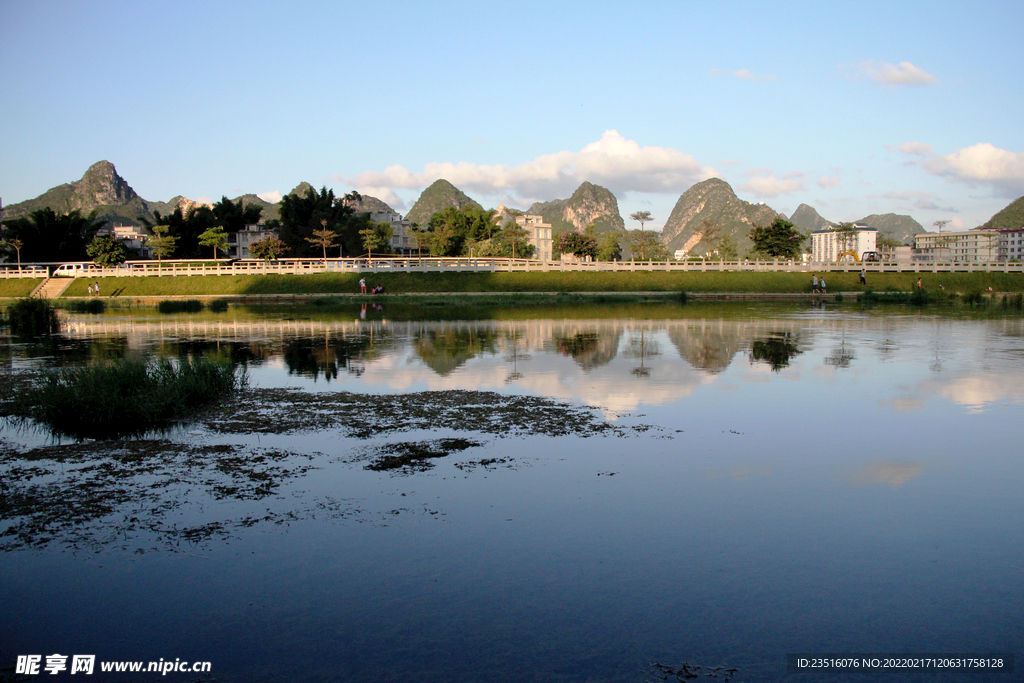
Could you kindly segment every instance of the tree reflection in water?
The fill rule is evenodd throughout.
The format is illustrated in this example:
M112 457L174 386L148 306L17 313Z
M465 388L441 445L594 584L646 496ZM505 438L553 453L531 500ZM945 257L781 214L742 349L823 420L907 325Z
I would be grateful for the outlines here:
M321 373L326 381L337 379L340 369L344 368L351 375L360 376L365 370L365 364L379 357L383 348L388 346L392 340L378 332L374 334L334 337L325 332L322 338L296 338L285 341L282 350L283 359L290 374L318 379Z
M791 359L800 353L797 347L797 335L787 332L775 332L770 334L766 338L754 340L751 345L750 358L751 363L757 361L764 362L770 365L773 371L777 372L788 366Z

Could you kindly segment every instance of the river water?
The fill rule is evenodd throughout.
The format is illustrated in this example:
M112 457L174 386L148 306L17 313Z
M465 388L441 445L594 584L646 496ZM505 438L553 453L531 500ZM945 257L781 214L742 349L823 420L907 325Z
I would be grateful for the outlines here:
M172 316L136 310L72 316L56 345L2 339L0 360L13 373L127 356L217 355L245 367L253 394L246 404L148 438L116 443L62 441L31 425L3 423L0 544L0 666L14 666L18 655L92 654L98 661L209 661L212 676L96 673L91 680L344 681L624 681L672 680L849 680L835 670L787 674L787 655L799 653L1003 654L1024 651L1024 320L1019 316L908 308L736 303L504 309L283 308ZM905 670L861 675L862 680L1015 680L1013 673Z

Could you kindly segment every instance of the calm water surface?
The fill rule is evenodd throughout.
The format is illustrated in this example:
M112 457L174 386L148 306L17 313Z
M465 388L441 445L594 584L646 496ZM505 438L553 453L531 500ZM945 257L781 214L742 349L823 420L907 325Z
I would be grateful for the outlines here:
M245 365L254 388L361 394L368 412L381 411L381 395L462 390L552 399L583 409L615 431L553 435L522 429L477 434L449 426L387 430L363 439L339 428L231 434L197 423L150 440L173 453L237 453L274 460L259 474L276 485L231 492L240 475L223 461L186 464L172 476L152 469L132 474L131 485L146 493L35 543L19 542L12 531L38 511L16 504L36 486L78 486L92 476L88 457L65 463L49 434L6 423L0 433L5 456L0 575L0 666L23 654L95 654L98 660L208 660L217 681L655 681L653 663L735 668L734 681L847 680L823 674L786 674L786 653L1024 653L1024 321L1019 317L977 317L911 309L737 304L483 311L477 320L422 320L371 307L324 313L300 308L169 317L137 311L73 317L56 347L2 340L0 359L12 372L133 355L217 355ZM390 446L464 436L479 445L430 460L427 467L374 471L365 466ZM862 680L963 680L960 673L868 676ZM175 532L213 523L218 533L190 536ZM1013 675L971 675L970 680L1014 680ZM111 673L109 680L157 680Z

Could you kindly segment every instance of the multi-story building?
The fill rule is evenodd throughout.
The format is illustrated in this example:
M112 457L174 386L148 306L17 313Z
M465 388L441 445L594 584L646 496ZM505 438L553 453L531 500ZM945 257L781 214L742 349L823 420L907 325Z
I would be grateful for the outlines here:
M538 215L520 215L514 218L517 224L528 231L528 242L535 247L534 258L546 261L552 260L553 252L552 225L543 222L543 217Z
M279 237L275 231L266 229L264 225L260 224L246 225L245 228L235 233L227 233L228 241L227 257L245 259L252 258L249 252L249 248L251 244L267 237Z
M371 218L374 222L391 224L392 234L389 243L392 251L397 254L408 256L419 250L418 240L412 230L412 225L411 221L404 219L401 214L392 211L371 213Z
M811 261L827 263L839 261L843 257L852 253L856 255L856 260L860 259L865 252L875 252L877 248L877 230L861 224L854 224L854 231L850 233L833 229L819 230L811 233Z
M1024 260L1024 227L1021 228L1000 230L998 252L997 259L1002 260L1019 261Z
M970 230L953 232L923 233L914 236L914 260L928 262L944 261L960 262L971 261L993 261L998 258L1000 245L1000 231L978 228Z

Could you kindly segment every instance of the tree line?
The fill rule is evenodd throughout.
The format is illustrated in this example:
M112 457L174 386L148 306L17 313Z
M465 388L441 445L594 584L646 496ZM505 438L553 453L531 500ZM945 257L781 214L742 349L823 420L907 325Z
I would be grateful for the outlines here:
M339 197L325 187L318 192L311 187L303 194L290 194L281 199L280 218L266 221L263 229L278 233L279 238L267 237L250 244L250 254L255 258L353 256L364 254L385 254L390 252L391 224L372 221L369 212L356 212L352 206L362 198L355 191ZM48 207L33 212L27 217L3 221L0 245L19 263L93 260L101 265L112 266L141 255L132 253L113 234L97 235L104 223L95 211L84 217L80 211L58 214ZM260 222L263 207L223 198L213 205L199 205L184 209L180 206L166 215L138 216L139 220L150 234L145 239L146 247L159 259L168 258L195 259L227 255L229 236Z

